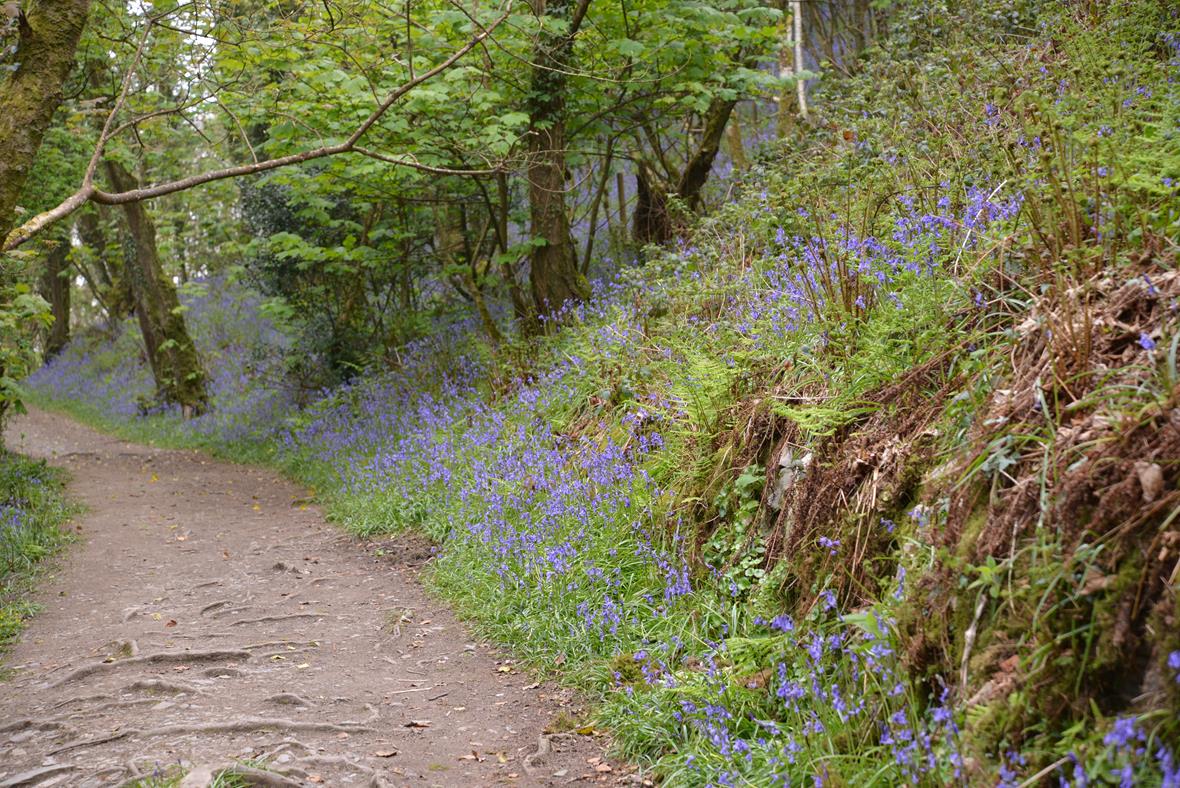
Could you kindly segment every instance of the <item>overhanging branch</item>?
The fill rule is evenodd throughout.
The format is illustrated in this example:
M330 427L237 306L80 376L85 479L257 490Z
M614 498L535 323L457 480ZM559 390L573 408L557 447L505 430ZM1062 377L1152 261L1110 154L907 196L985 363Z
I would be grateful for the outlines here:
M491 174L495 170L447 170L417 163L413 158L381 155L358 147L358 143L395 103L415 88L445 71L489 37L508 17L510 13L506 12L442 62L410 79L390 92L386 97L344 142L258 162L219 169L160 184L119 192L104 192L93 185L93 174L102 155L113 118L126 93L126 80L123 93L108 119L79 189L60 204L34 217L15 229L5 238L1 251L12 251L53 224L67 217L89 201L110 205L119 205L146 200L182 191L215 181L251 175L344 153L356 152L400 166L448 174ZM136 56L137 63L147 37L145 33Z

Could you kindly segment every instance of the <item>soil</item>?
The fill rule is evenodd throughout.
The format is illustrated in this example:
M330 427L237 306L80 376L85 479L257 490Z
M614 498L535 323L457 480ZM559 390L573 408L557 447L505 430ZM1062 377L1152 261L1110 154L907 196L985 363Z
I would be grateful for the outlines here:
M247 783L278 785L578 785L641 781L620 764L607 762L602 736L546 732L575 726L583 711L571 692L536 680L495 649L473 637L416 579L431 547L410 537L363 544L327 524L306 491L268 470L218 461L196 452L155 449L106 436L57 414L35 411L14 420L6 433L9 447L69 469L71 495L87 509L72 525L79 538L37 593L42 608L8 656L0 693L0 785L109 785L188 772L184 786L207 785L221 769L231 768Z

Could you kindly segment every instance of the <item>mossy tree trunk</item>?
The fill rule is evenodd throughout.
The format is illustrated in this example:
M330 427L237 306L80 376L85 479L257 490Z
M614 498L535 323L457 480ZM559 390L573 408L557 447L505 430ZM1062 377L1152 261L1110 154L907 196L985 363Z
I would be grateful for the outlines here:
M45 357L50 358L58 354L70 340L70 321L71 297L69 256L70 244L67 239L60 239L51 249L47 258L41 280L41 294L50 305L53 318L53 323L46 338Z
M530 254L530 285L537 314L543 315L557 310L568 301L586 299L590 293L587 279L579 272L566 201L566 155L565 96L567 89L567 76L575 39L588 6L588 0L553 0L547 4L534 0L534 11L569 22L562 33L542 33L534 52L528 109L530 118L528 173L531 234L536 245Z
M125 263L124 275L129 283L138 320L159 396L162 400L179 405L186 417L200 413L207 409L206 376L194 344L189 336L174 285L164 274L157 249L155 227L142 202L128 202L123 207L131 237L133 249ZM105 166L113 186L121 192L139 188L138 180L120 163L107 159Z
M13 60L18 66L0 86L0 240L13 228L17 203L43 137L63 96L63 84L74 62L75 51L88 14L90 0L35 0L18 11L17 23L19 39Z

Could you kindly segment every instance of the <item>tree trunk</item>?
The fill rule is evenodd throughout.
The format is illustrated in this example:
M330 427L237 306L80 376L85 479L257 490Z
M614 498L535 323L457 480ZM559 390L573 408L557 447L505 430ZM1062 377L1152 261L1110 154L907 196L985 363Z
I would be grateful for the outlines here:
M706 184L736 101L714 98L705 114L705 127L697 147L674 187L674 193L687 211L694 212L700 209L703 188ZM641 163L637 170L637 201L634 213L634 232L636 240L642 244L650 243L661 244L671 240L677 233L677 223L669 203L669 190L651 166Z
M18 18L19 38L14 58L17 68L0 87L0 241L13 227L17 202L44 135L63 96L63 84L73 64L76 48L87 17L90 0L34 0Z
M736 101L714 98L705 114L705 128L699 145L682 174L677 185L677 194L689 210L695 212L700 209L702 192L710 173L731 115L736 105Z
M186 417L200 413L207 409L206 377L195 347L188 333L174 285L163 273L157 249L155 227L141 202L131 202L123 205L133 244L133 253L125 264L125 274L134 298L136 312L159 396L164 401L179 405ZM113 186L120 192L138 188L138 180L118 162L107 160L105 166Z
M567 88L566 75L576 35L588 5L588 0L553 0L546 8L538 1L534 11L559 19L569 19L568 29L562 34L542 32L536 45L528 106L530 119L528 177L529 185L531 234L536 245L530 255L530 282L535 309L542 315L558 310L568 301L586 299L589 295L589 285L578 269L565 197L566 181L565 95Z
M501 345L502 336L487 306L476 264L468 237L464 206L453 202L443 202L435 208L435 244L442 261L449 270L449 275L458 277L466 293L470 298L485 331L494 346Z
M732 114L725 131L726 144L735 171L740 173L749 168L749 161L746 155L744 146L739 118L737 114Z
M63 239L54 245L48 256L41 283L42 295L50 305L53 317L53 323L46 338L44 358L48 359L58 354L70 340L70 303L71 299L69 255L70 245L69 240Z
M134 312L134 302L123 266L120 261L109 253L104 226L106 222L105 212L109 210L105 206L93 205L81 211L75 224L83 248L74 260L96 299L105 312L109 326L112 330L124 319Z

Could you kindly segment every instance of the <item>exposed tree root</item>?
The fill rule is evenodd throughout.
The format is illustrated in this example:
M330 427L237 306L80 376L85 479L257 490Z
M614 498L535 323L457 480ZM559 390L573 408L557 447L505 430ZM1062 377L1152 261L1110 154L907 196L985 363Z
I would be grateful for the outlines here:
M229 626L238 626L267 623L271 623L294 620L302 620L327 618L322 614L300 613L298 614L292 614L273 616L265 616L254 619L245 619L232 622Z
M108 662L99 662L79 668L47 686L54 688L90 675L112 669L137 665L160 664L180 664L234 659L247 660L251 658L251 654L243 650L209 650L211 651L166 652L134 657Z
M163 680L154 679L152 680L139 680L132 683L123 688L121 692L151 692L177 694L204 694L204 690L190 684Z
M149 729L128 729L96 739L75 740L50 751L47 755L56 755L67 751L99 745L129 737L148 738L202 734L239 733L273 730L314 732L361 733L374 732L373 728L367 727L362 723L352 722L334 723L253 717L242 717L236 719L207 723L181 724L160 726Z
M308 641L281 640L256 643L240 647L245 650L251 650L271 647L292 645L299 646L305 646L310 645Z
M206 605L199 610L199 615L204 616L218 609L230 604L232 600L220 600Z
M0 788L15 788L15 786L30 785L52 775L74 770L75 766L68 764L57 764L38 768L15 775L0 783Z
M66 752L77 749L85 748L120 740L129 736L141 733L139 730L132 729L93 739L82 739L74 740L49 751L45 754L48 756L54 756Z
M69 705L77 703L77 704L90 703L102 701L108 701L112 699L112 696L108 694L97 694L95 695L85 696L65 699L54 704L51 708L57 709Z
M48 730L58 730L68 728L66 724L59 721L46 719L21 719L0 726L0 733L10 733L29 729Z
M267 697L266 702L283 705L288 705L306 707L314 705L305 699L293 693L281 693Z

